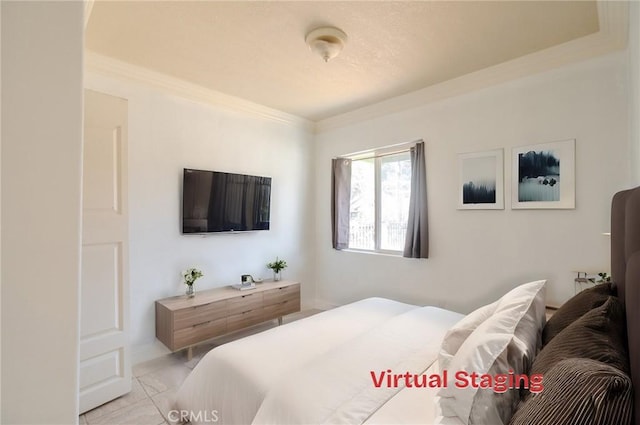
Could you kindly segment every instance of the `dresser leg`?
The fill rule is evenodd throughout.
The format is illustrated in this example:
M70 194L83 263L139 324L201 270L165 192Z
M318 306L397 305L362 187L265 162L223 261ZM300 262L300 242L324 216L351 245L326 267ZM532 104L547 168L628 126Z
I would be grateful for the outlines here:
M187 361L188 361L192 360L193 354L193 347L191 346L187 348Z
M282 316L278 317L278 324L279 326L282 325Z

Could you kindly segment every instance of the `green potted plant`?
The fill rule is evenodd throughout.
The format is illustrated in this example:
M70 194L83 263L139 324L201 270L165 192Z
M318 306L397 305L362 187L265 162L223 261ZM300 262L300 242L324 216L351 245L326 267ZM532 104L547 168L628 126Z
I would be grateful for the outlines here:
M274 281L278 281L281 280L281 271L287 267L287 264L285 260L281 260L277 257L276 256L276 260L267 264L267 268L271 269L273 271L274 275Z
M182 277L183 275L184 282L187 286L186 290L186 294L189 299L195 296L195 290L193 285L197 279L203 276L202 271L196 268L190 268L182 272Z
M598 275L600 278L600 283L606 283L611 282L611 276L607 275L609 274L605 272L600 272L602 273L598 273Z

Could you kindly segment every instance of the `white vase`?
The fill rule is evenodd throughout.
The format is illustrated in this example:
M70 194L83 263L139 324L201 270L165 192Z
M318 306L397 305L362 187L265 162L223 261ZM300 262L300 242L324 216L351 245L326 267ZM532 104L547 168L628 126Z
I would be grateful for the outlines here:
M274 271L274 281L280 281L281 279L281 271L277 272Z
M195 296L195 289L193 284L191 285L186 285L186 296L189 298L191 298Z

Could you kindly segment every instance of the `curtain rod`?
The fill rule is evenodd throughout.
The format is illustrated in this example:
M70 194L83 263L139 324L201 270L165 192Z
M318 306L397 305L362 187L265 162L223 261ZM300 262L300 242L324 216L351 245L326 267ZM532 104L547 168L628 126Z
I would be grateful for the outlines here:
M363 157L358 159L365 159L382 157L397 154L406 151L418 143L423 142L423 139L418 139L411 142L406 142L400 143L379 148L370 149L353 153L348 154L339 156L338 158L345 158L361 156ZM394 148L398 148L392 151L387 151ZM377 154L376 153L377 151L383 151ZM372 154L369 156L366 154Z
M353 161L365 160L379 158L396 155L397 154L409 152L410 148L411 147L406 147L408 148L387 152L379 154L369 155L362 154L362 155L363 156L359 157L352 158ZM351 156L355 156L357 155L353 155Z

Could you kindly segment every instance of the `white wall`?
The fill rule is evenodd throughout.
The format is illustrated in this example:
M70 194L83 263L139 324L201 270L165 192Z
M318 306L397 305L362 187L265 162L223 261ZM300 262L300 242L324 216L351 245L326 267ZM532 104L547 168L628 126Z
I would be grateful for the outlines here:
M79 280L82 120L83 2L2 2L2 223L2 393L1 422L8 424L32 423L69 424L77 422Z
M630 184L630 152L627 104L626 52L622 52L418 107L410 110L323 132L317 136L315 149L317 222L316 269L317 298L324 304L340 304L363 297L379 295L412 302L439 305L461 311L468 311L495 298L516 284L540 278L548 279L548 301L559 304L574 293L572 269L609 270L608 238L600 234L609 228L609 201L614 192ZM419 139L426 140L431 259L421 260L339 251L331 249L329 205L330 201L330 159L338 155ZM510 147L576 138L576 210L510 210ZM505 211L457 211L457 153L480 151L505 147Z
M313 303L313 263L307 255L314 220L312 207L311 134L304 128L251 115L197 103L125 80L88 73L85 87L129 99L130 301L134 363L156 354L148 350L155 340L154 300L184 293L180 272L190 266L202 267L205 276L195 284L198 290L240 282L240 274L273 277L265 265L277 256L287 260L289 266L283 273L284 279L296 279L302 281L302 299L305 306ZM184 167L272 176L271 230L241 234L217 234L205 236L181 235L180 223L182 171Z

